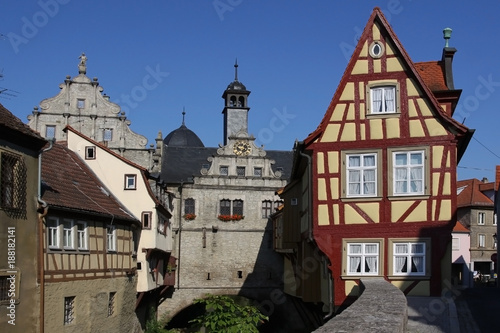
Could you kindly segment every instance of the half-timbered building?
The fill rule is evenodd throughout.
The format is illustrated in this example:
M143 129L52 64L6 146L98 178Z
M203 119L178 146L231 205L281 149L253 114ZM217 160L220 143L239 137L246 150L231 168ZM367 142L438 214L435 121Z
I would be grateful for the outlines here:
M132 331L139 323L133 320L136 291L135 261L133 255L136 247L134 235L140 227L140 223L127 208L112 195L109 190L86 165L80 157L62 143L50 145L42 155L42 177L41 198L46 207L43 226L44 254L42 259L43 275L42 285L44 297L44 328L46 332L57 332Z
M409 295L439 295L446 281L450 282L451 236L456 208L456 167L473 132L451 118L461 92L453 87L451 65L455 49L448 46L449 29L445 29L446 44L440 61L413 63L379 8L375 8L360 38L331 102L318 127L304 141L297 143L291 183L284 190L282 196L285 200L281 248L290 264L284 264L296 274L285 274L285 282L299 296L306 296L309 301L331 302L329 294L333 285L333 300L336 307L348 304L359 292L358 284L361 278L384 278ZM326 284L325 271L320 270L325 255L332 281Z
M166 190L166 186L153 178L145 168L126 159L104 145L84 135L68 125L65 129L68 144L68 148L78 155L109 189L111 194L124 204L134 217L141 221L142 228L137 236L138 246L134 254L134 270L137 275L137 299L135 303L137 315L143 327L151 315L151 308L156 309L160 302L172 291L175 281L176 259L171 255L172 249L172 229L171 225L172 209L172 195Z

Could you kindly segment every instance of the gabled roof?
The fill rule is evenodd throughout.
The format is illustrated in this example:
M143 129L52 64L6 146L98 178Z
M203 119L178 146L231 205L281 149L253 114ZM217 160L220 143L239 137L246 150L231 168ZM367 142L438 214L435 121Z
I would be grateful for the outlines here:
M462 155L468 142L472 134L469 129L446 114L439 104L436 98L417 69L383 14L379 7L375 7L366 25L345 71L338 87L326 112L324 117L316 130L310 134L304 141L306 147L312 143L324 132L336 105L340 99L342 91L350 79L350 76L371 31L373 26L377 23L380 25L381 33L387 36L386 40L390 41L398 57L402 62L402 66L407 69L411 77L415 79L416 83L423 92L436 112L437 117L451 132L464 137L463 143L459 144L458 161ZM437 80L436 84L441 84Z
M483 193L480 189L481 185L487 185L481 181L477 179L470 179L466 180L462 180L457 182L457 189L461 189L457 196L457 206L458 208L474 206L486 206L493 207L493 201ZM486 189L490 189L490 187L486 187Z
M138 169L142 176L142 178L146 186L148 193L151 198L155 203L156 207L162 209L164 214L171 214L164 206L156 196L153 192L150 185L148 180L149 174L146 168L143 167L121 156L112 150L100 143L94 140L75 130L75 129L68 125L64 129L64 131L70 131L75 134L88 141L94 145L102 149L108 153L112 155L123 162Z
M428 87L433 91L441 91L448 90L445 80L445 76L442 62L438 61L430 61L424 62L415 63L415 67Z
M23 123L20 119L15 116L0 103L0 138L5 139L11 141L15 140L19 144L37 150L44 146L47 141L43 138L36 132L31 129L28 125Z
M111 193L79 156L61 143L57 143L52 146L52 148L44 152L42 156L42 200L48 203L49 207L86 214L110 217L127 221L133 223L140 223Z

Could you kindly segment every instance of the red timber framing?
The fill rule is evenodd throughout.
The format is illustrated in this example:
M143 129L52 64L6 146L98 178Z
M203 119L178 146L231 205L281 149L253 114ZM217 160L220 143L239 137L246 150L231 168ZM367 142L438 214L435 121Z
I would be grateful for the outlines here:
M456 199L456 166L473 132L451 118L459 93L450 83L446 88L450 93L434 94L402 46L380 9L375 8L368 22L323 119L317 129L304 140L303 148L312 158L312 213L313 237L320 250L329 257L333 281L335 306L341 306L357 295L357 285L361 277L371 276L382 277L394 284L410 295L440 295L443 285L450 276L451 231L455 223ZM454 96L455 100L443 99L445 95ZM446 75L443 64L441 75Z

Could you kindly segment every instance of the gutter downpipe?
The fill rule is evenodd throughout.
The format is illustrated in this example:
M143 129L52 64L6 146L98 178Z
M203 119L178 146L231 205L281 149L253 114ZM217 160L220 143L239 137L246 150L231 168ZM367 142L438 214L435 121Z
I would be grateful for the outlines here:
M180 269L181 259L180 261L181 253L181 243L182 223L182 206L183 190L183 186L184 182L181 180L180 186L179 189L180 194L179 201L179 218L178 223L179 221L179 225L178 234L179 232L178 239L178 246L177 261L178 259L177 266L177 290L180 289Z
M40 288L40 333L44 333L44 289L45 285L44 274L44 246L43 227L43 223L44 219L48 212L48 204L41 199L41 184L42 180L41 176L42 160L42 154L49 150L53 148L54 140L49 140L49 146L41 151L38 156L38 184L37 197L38 207L37 211L38 215L38 252L39 256L38 260L39 264Z
M312 228L313 230L312 213L313 208L312 191L312 159L309 155L302 152L302 150L298 150L299 154L307 159L308 169L308 199L309 203L308 216L308 222L309 226L308 235L308 242L314 242L313 233ZM328 288L329 298L329 311L323 318L324 322L332 317L334 312L333 299L333 285L332 276L333 275L329 274Z

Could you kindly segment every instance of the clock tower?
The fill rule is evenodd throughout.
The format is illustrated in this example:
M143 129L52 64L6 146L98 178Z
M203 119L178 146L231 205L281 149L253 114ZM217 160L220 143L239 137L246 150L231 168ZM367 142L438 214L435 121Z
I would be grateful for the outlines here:
M248 112L250 108L248 106L248 97L250 93L242 83L238 81L238 65L236 60L234 67L235 69L235 80L229 84L222 96L225 103L224 108L222 112L224 116L224 145L227 145L231 139L235 138L237 133L246 133L248 137ZM241 149L243 155L246 151L246 149Z

